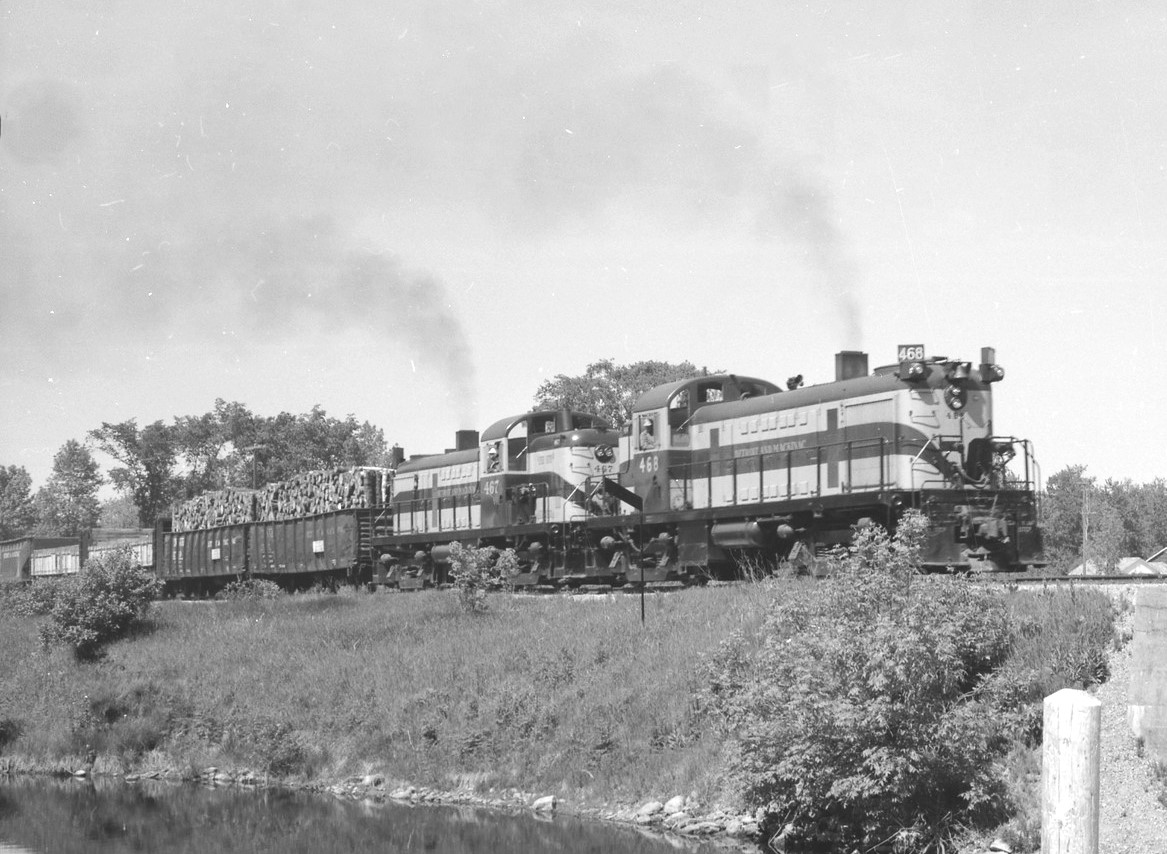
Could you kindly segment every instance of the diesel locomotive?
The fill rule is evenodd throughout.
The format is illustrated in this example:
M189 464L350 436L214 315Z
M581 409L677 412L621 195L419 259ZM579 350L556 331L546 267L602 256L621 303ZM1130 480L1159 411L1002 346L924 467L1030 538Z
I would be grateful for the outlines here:
M898 361L870 372L865 352L839 352L833 382L807 386L796 376L783 384L730 374L698 376L653 388L636 401L631 422L618 432L591 414L565 410L532 411L498 421L483 432L460 431L455 450L405 461L396 471L390 503L392 533L372 539L381 582L410 589L445 581L452 543L514 549L518 558L517 586L692 582L736 575L744 568L815 573L828 549L848 543L856 527L877 523L892 531L907 509L920 509L930 522L921 560L927 569L942 571L1016 571L1042 563L1035 497L1038 473L1030 442L994 431L991 389L1005 377L992 348L982 348L980 363L926 356L923 345L901 346Z

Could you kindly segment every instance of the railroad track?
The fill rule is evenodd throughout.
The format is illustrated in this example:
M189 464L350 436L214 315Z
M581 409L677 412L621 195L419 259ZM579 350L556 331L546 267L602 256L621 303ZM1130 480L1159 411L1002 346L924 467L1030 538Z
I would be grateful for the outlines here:
M1076 586L1095 586L1099 587L1120 586L1149 586L1167 584L1167 577L1159 576L1069 576L1061 575L1041 576L1008 574L977 575L974 579L979 583L994 585L1019 586L1057 586L1061 587Z

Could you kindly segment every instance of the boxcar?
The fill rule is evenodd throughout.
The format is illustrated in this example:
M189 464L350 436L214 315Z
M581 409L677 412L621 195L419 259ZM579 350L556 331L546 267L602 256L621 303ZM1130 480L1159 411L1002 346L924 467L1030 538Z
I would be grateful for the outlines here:
M23 582L31 579L31 561L33 552L39 549L55 548L65 546L78 546L79 538L49 538L24 537L0 542L0 582Z
M78 574L83 561L82 554L82 547L78 542L73 545L34 549L30 558L31 575L32 579L46 579Z

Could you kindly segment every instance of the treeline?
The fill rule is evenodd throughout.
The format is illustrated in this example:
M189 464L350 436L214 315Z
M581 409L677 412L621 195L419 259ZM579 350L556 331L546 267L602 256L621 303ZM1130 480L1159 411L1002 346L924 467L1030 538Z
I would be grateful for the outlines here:
M1130 480L1098 482L1096 478L1086 476L1086 466L1078 465L1065 468L1048 478L1042 497L1040 523L1044 539L1045 554L1053 571L1066 572L1084 562L1089 562L1101 573L1112 573L1121 558L1132 556L1145 558L1167 545L1167 480L1160 477L1149 483L1137 484Z
M91 527L151 526L172 504L214 489L262 486L314 470L389 465L391 451L380 428L349 415L342 419L331 417L319 406L304 414L256 415L242 403L217 400L212 411L139 426L135 418L119 423L104 423L87 434L84 441L70 440L55 454L52 472L46 484L33 494L31 477L22 466L0 466L0 540L31 533L41 536L73 536ZM107 475L120 497L103 505L97 494L106 481L92 452L104 452L118 463Z

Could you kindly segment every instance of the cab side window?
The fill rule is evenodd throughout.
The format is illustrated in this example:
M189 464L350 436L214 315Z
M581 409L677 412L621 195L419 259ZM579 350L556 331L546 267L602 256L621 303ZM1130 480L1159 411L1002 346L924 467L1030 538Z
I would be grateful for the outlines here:
M638 449L643 451L648 450L654 450L659 447L656 430L656 417L652 415L641 415L639 421L639 428Z
M526 471L528 433L528 422L524 420L513 426L507 436L507 443L508 471Z

